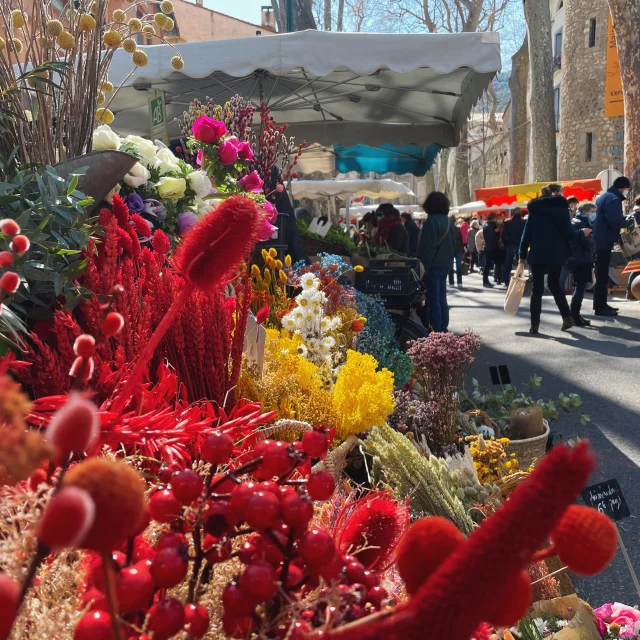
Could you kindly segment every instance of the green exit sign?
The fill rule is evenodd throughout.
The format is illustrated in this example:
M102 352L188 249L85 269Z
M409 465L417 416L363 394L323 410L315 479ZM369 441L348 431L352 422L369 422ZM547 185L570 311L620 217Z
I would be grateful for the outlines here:
M154 98L150 102L150 107L151 123L152 127L157 127L163 125L164 121L164 99L162 94L161 94Z

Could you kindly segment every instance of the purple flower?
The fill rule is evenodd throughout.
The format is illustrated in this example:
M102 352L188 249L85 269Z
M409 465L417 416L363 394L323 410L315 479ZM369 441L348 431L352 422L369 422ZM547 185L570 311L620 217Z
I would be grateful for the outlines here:
M128 208L131 213L138 213L142 212L144 208L144 204L143 200L140 195L136 193L132 193L124 197L124 201Z
M160 201L153 199L144 199L143 204L142 213L153 217L161 221L165 220L167 216L167 211L164 205Z
M194 213L190 211L186 211L178 215L178 235L181 237L185 235L191 228L197 224L200 218Z

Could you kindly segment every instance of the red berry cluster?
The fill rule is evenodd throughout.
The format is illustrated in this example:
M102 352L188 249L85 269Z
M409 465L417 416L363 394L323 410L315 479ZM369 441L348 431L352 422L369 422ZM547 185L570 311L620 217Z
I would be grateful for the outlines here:
M27 236L20 234L20 227L15 220L7 218L0 221L0 232L9 242L9 250L0 251L0 267L5 270L0 279L0 291L6 294L10 294L15 293L20 285L21 280L19 274L13 271L8 270L14 262L16 256L20 256L24 254L29 250L30 242Z

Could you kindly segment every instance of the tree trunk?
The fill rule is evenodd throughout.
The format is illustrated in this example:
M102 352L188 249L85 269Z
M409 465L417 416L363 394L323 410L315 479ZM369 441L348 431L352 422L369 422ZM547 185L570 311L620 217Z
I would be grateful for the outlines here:
M336 29L338 32L342 32L344 28L343 19L344 21L344 10L345 0L339 0L338 6L337 25Z
M277 29L279 33L284 33L287 31L286 18L285 3L284 5L285 0L277 1L279 0L271 0L271 4L275 15Z
M310 29L315 31L317 27L313 13L312 6L312 0L294 0L295 4L294 8L295 16L295 31L301 31Z
M324 0L324 31L332 31L332 13L331 0Z
M531 83L531 93L530 106L531 116L533 181L556 181L557 175L553 77L552 71L553 65L550 9L548 0L524 0L524 10L528 31Z
M611 12L619 59L624 102L624 135L625 149L624 162L625 174L629 179L636 196L640 188L640 35L638 25L640 21L640 3L636 0L609 0L609 5Z
M439 169L437 189L440 192L448 194L450 190L448 176L448 167L451 148L446 148L441 152L439 160Z
M528 142L527 104L527 91L529 76L529 57L528 40L526 36L520 49L512 57L512 65L509 86L511 97L510 128L510 151L509 184L522 184L526 182L526 173Z
M457 201L458 206L472 201L470 192L469 175L469 136L467 123L461 130L460 141L455 153L455 181Z
M425 192L423 192L427 195L436 190L436 183L435 168L436 164L424 175ZM421 205L424 203L420 202L419 204Z

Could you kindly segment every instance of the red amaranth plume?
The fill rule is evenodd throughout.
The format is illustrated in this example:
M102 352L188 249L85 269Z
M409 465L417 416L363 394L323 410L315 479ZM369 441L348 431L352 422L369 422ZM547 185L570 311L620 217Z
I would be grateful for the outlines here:
M407 506L396 501L386 491L368 495L345 507L339 517L334 533L339 551L354 555L368 569L382 570L388 563L400 537L404 531L409 520Z
M468 640L481 623L494 612L496 604L502 613L508 610L517 613L520 589L516 589L518 598L511 598L514 585L520 586L523 570L531 563L537 550L542 546L585 484L596 463L587 443L582 441L572 449L565 446L557 447L546 456L528 479L514 493L502 508L483 522L442 564L423 584L414 597L392 610L327 632L326 640L419 640L425 637L446 637L451 640Z
M222 286L234 272L239 262L247 257L256 240L261 213L257 203L241 196L236 196L227 199L215 210L207 214L186 236L178 248L175 258L175 265L185 279L185 285L155 330L145 347L139 355L133 370L127 377L114 402L112 409L115 413L121 412L143 373L147 364L182 308L188 301L194 290L211 291Z
M112 197L112 212L118 222L119 226L124 229L127 229L130 218L130 214L129 210L127 206L119 195L115 194Z

